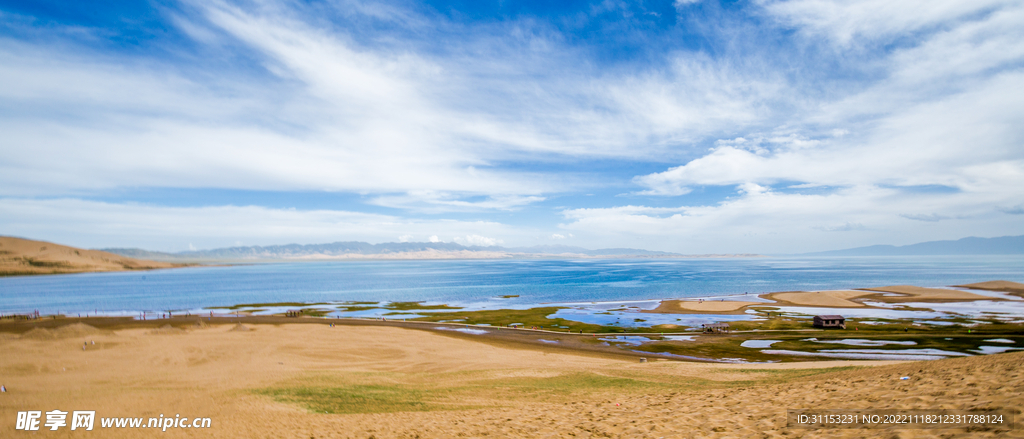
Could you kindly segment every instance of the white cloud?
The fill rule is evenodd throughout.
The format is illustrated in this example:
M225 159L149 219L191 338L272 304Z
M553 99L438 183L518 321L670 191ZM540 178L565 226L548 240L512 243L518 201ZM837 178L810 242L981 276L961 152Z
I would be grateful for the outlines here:
M468 246L479 246L486 247L495 246L503 243L503 240L477 235L468 235L464 237L456 237L452 239L457 243Z
M396 208L400 208L423 213L462 212L484 211L489 210L514 211L532 203L543 201L546 197L497 194L491 195L481 200L463 200L456 194L432 191L415 190L401 195L383 195L372 198L368 202L375 205Z
M566 236L561 234L559 234L555 233L557 234L552 234L551 237L552 239L561 240L566 238Z
M842 232L857 231L868 230L863 224L855 223L850 223L848 222L843 224L830 226L818 226L813 228L818 230L830 232Z
M428 238L429 243L430 242L435 243L441 242L438 236L437 235L433 235Z
M936 222L950 219L951 217L935 214L901 214L900 216L904 218L917 221L932 222Z
M769 16L787 25L792 26L814 37L824 36L844 46L860 42L870 42L875 43L918 32L944 28L963 20L973 18L999 8L1019 4L1011 0L979 0L966 2L957 0L907 0L896 2L881 0L759 0L760 4Z
M684 7L695 4L700 2L702 0L675 0L674 3L674 7L678 9Z
M607 246L630 246L687 253L797 253L866 245L876 243L904 244L966 236L998 236L1018 234L1021 226L1009 215L994 215L993 195L982 194L911 193L903 189L862 186L843 188L824 194L780 193L755 184L744 184L735 197L717 204L671 208L639 206L634 205L608 208L569 209L562 212L567 222L560 226L587 241L600 237ZM927 222L907 221L904 215L909 211L930 211L942 216L957 217L956 221Z

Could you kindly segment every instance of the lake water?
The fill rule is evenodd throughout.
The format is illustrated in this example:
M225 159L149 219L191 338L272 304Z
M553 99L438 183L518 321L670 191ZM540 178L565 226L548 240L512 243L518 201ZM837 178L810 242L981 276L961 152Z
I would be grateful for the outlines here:
M341 261L259 264L221 267L201 267L141 272L104 273L0 278L0 312L82 313L133 314L138 311L197 310L207 307L266 302L377 301L421 301L485 308L523 308L545 303L587 303L695 297L794 290L842 289L902 284L942 286L999 279L1024 283L1024 256L965 256L961 257L902 257L673 259L494 260L372 261ZM515 298L499 298L508 295L519 295Z

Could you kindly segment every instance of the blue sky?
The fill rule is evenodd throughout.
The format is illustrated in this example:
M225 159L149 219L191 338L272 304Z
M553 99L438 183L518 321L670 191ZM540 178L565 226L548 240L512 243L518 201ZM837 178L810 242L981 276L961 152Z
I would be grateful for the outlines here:
M1024 5L1017 1L912 1L852 0L483 2L479 1L265 1L3 2L0 12L0 233L87 247L135 247L168 251L229 246L346 241L438 241L507 246L562 244L593 248L628 247L689 253L792 253L868 245L1024 234Z

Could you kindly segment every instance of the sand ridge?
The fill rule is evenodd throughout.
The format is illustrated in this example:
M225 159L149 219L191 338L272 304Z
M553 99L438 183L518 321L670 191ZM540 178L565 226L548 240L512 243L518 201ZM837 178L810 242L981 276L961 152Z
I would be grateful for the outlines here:
M813 291L781 292L766 294L761 297L775 301L779 304L790 305L816 307L831 307L844 308L863 307L866 305L856 302L850 300L853 299L877 294L872 292L852 290L833 290L829 291Z
M186 265L130 258L102 251L81 249L52 243L5 236L0 236L0 275L52 274L90 272L141 270L181 267Z
M964 301L987 300L1002 300L965 291L949 289L927 288L909 285L897 285L895 286L890 286L871 288L864 288L863 291L869 291L900 294L902 296L880 295L871 296L872 300L890 303L913 302L947 302Z
M1001 280L961 285L956 285L953 287L972 289L1005 292L1011 294L1024 297L1024 284L1016 282Z
M712 314L742 314L744 308L751 305L769 305L771 304L762 302L740 301L711 300L665 300L660 303L658 307L653 310L647 310L643 312L675 314L673 313L701 314L705 313Z
M645 312L664 313L713 314L743 314L749 306L765 306L772 307L781 305L815 307L851 308L858 307L865 307L865 305L851 300L857 298L876 295L878 292L854 290L831 290L829 291L795 291L760 294L760 298L769 300L773 302L762 302L731 300L697 300L693 299L679 300L664 300L656 309Z

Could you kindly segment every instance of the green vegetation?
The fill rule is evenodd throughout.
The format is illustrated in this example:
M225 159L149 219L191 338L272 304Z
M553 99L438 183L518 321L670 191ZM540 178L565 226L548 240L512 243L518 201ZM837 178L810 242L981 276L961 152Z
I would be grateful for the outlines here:
M271 397L280 402L299 404L316 413L344 414L361 413L385 413L415 411L426 411L442 409L442 405L431 403L426 400L426 392L395 385L351 385L339 387L301 386L263 389L256 393Z
M611 370L600 373L575 372L536 377L494 377L494 371L470 371L443 373L406 374L396 373L343 373L336 375L310 377L253 391L283 403L299 405L312 412L333 414L374 413L471 409L488 406L501 406L523 401L558 403L600 399L612 395L631 395L670 392L690 392L713 388L733 388L768 382L777 383L847 368L825 369L728 371L740 375L741 379L717 380L661 373L657 370ZM546 373L541 367L537 372Z
M410 320L437 322L444 320L456 320L460 319L466 324L487 324L495 326L506 326L512 324L519 324L526 327L536 326L552 330L577 332L581 330L585 332L619 333L626 332L626 328L588 324L559 318L551 319L547 317L564 308L556 307L544 307L521 310L504 309L498 310L469 311L438 313L422 313L424 317Z
M393 302L384 306L383 308L391 310L407 311L410 310L426 310L449 309L453 310L462 309L461 307L452 307L445 304L437 305L423 305L422 302Z
M724 336L708 336L702 338L701 342L682 342L678 343L666 342L659 342L645 343L639 346L632 347L633 350L655 353L663 353L708 359L739 359L750 362L757 362L793 360L785 356L762 354L760 349L747 348L740 346L744 339ZM801 359L807 362L807 357Z
M362 311L374 309L379 309L379 306L338 306L337 308L339 311L346 312Z
M491 380L473 383L479 392L494 392L516 400L533 399L545 401L571 395L580 396L611 391L617 394L630 393L642 393L658 390L673 389L684 382L691 390L696 387L706 388L711 381L697 378L690 378L683 380L676 379L663 382L652 376L612 376L580 372L546 377Z
M943 337L939 336L932 336L926 337L917 335L907 336L891 335L883 337L859 337L853 336L833 338L817 337L818 341L803 341L804 339L785 340L772 346L773 349L799 350L806 351L825 349L855 349L859 348L897 351L907 349L937 349L976 355L978 347L982 345L1004 345L1000 343L983 341L994 336L988 335ZM912 341L917 344L909 345L889 344L881 346L853 346L837 343L828 343L833 340L840 340L846 338L858 338L905 342ZM1014 340L1015 344L1004 344L1008 347L1024 347L1024 337L1003 335L998 337Z
M312 303L290 302L274 302L272 303L263 303L241 304L223 307L207 307L207 309L220 309L237 310L245 308L255 308L278 307L303 307L307 306L332 305L329 303Z
M1006 347L1024 347L1024 324L1002 322L992 319L963 317L940 320L948 325L917 324L908 320L869 318L851 318L846 321L847 329L821 329L813 327L811 317L782 314L772 307L754 307L760 318L756 320L728 322L730 331L722 334L700 334L695 341L675 341L662 338L660 334L672 332L693 332L693 329L672 325L659 325L651 327L615 326L647 321L645 314L623 315L620 321L606 325L590 324L563 318L548 318L566 307L541 307L522 310L508 309L471 311L447 305L425 305L421 302L396 302L380 305L376 302L345 302L336 307L340 311L360 311L374 309L386 309L388 318L427 322L456 322L469 325L485 325L504 327L513 324L528 328L533 327L556 332L607 334L635 333L649 337L652 341L638 346L592 337L578 338L575 342L593 345L612 345L631 351L658 353L705 359L734 359L751 362L780 361L811 361L828 359L824 357L796 356L765 354L762 348L748 348L740 345L746 340L755 339L781 340L770 349L811 352L829 349L873 349L898 351L908 349L936 349L975 355L980 345L1004 345L982 340L993 338L1006 338L1016 341ZM302 306L302 314L309 316L325 316L333 310L306 307L325 304L282 303L236 305L220 309L236 309L263 306ZM850 338L902 341L914 341L914 345L855 346L828 342L828 340ZM376 395L388 395L387 389L335 386L333 392L361 392ZM308 392L295 390L294 398L309 397ZM435 402L412 398L427 407ZM820 342L803 341L813 337Z
M73 265L65 261L45 261L32 258L28 257L22 257L23 261L27 264L34 267L40 267L63 268L69 268Z
M504 299L513 298L517 298L521 296L519 295L501 295L503 296L499 296L499 298L506 298Z
M823 358L769 354L762 353L762 348L747 348L740 345L745 341L752 339L766 339L779 340L770 349L811 352L828 349L863 349L899 351L909 349L933 349L977 355L976 349L981 345L993 346L1024 347L1024 337L1019 333L994 333L988 328L983 331L974 331L970 334L942 333L927 334L898 331L866 334L862 331L828 331L795 333L779 332L760 334L741 333L706 335L701 336L695 341L671 342L656 336L648 336L655 341L636 346L628 346L627 349L653 353L664 353L710 359L722 359L731 358L754 362L773 361L810 361L827 359ZM833 342L844 339L862 339L906 342L913 341L915 345L889 344L878 346L858 346ZM984 339L1001 338L1013 340L1014 344L1006 344L984 341ZM601 339L592 339L584 342L599 343ZM813 337L818 341L806 341Z
M308 308L304 308L299 311L304 315L315 317L322 317L334 311L325 309Z

